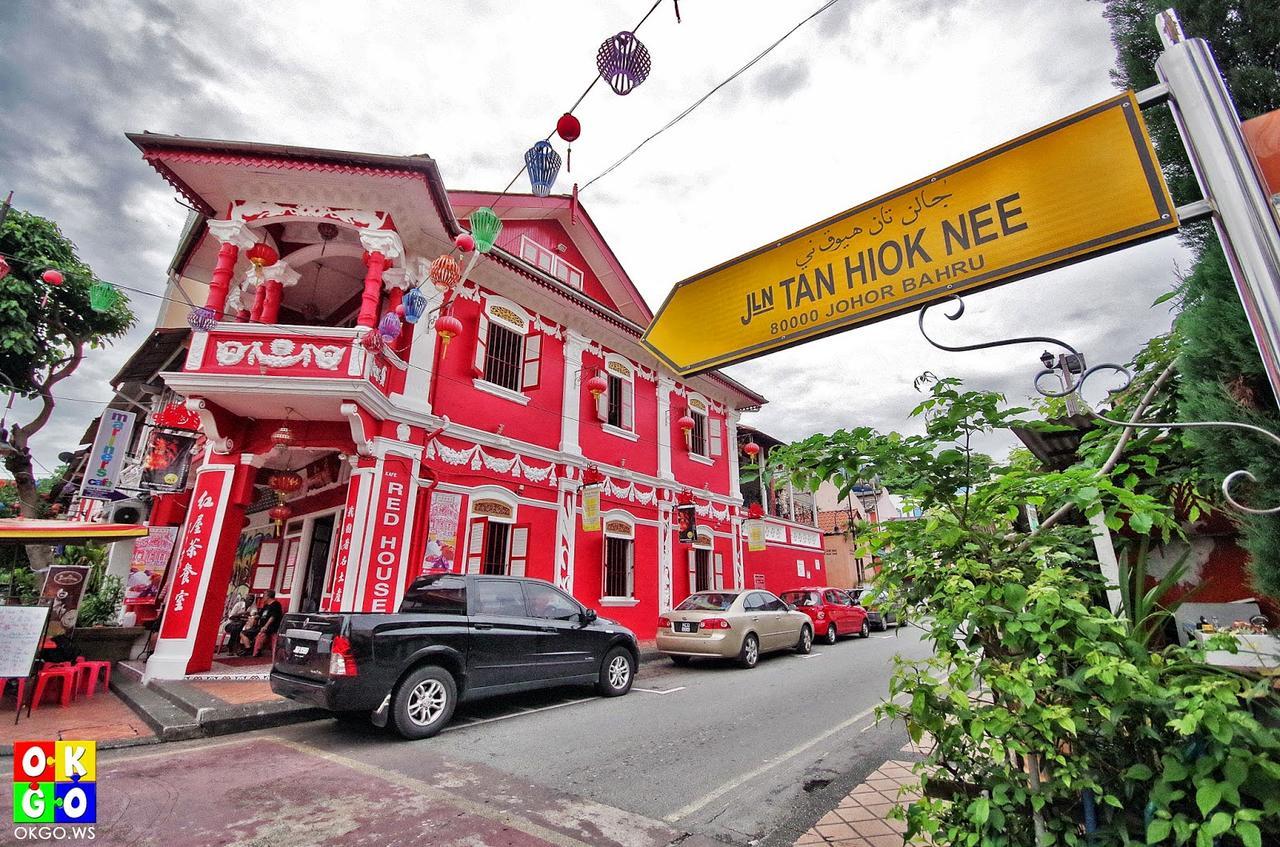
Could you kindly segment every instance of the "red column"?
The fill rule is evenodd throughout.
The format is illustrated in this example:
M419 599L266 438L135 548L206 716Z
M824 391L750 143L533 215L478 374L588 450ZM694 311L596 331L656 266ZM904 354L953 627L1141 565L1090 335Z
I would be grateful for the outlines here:
M394 312L397 307L401 305L404 295L404 291L399 288L393 288L388 293L387 303L386 307L387 311Z
M229 241L222 244L219 250L216 264L212 277L206 300L206 307L214 311L220 321L223 317L223 312L239 250L235 244Z
M283 293L283 286L279 280L269 279L263 285L266 291L260 316L260 322L267 324L273 324L278 322L279 309Z
M366 264L368 269L364 282L364 289L361 308L357 321L357 326L362 327L373 328L377 325L382 285L382 273L387 264L385 256L379 251L369 251L364 254Z
M254 299L249 319L253 322L260 322L264 307L266 288L264 283L260 282L255 289Z

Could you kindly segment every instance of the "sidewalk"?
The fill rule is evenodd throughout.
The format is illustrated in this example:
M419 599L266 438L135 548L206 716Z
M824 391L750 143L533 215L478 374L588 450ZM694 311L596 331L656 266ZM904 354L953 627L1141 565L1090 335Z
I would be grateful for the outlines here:
M904 759L887 761L869 775L866 781L854 788L838 805L795 841L793 847L818 847L823 844L838 847L902 847L906 823L888 816L895 806L904 806L919 798L919 792L903 787L919 785L912 771L915 762ZM926 751L909 743L902 753L921 755ZM911 844L924 844L928 842L916 840Z

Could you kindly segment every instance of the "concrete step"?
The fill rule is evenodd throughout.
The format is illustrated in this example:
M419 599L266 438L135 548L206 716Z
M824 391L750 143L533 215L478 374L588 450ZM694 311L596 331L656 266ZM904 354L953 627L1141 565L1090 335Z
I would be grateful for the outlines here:
M200 737L203 733L195 717L156 691L144 685L130 673L112 673L110 688L123 701L151 728L162 741L184 740Z

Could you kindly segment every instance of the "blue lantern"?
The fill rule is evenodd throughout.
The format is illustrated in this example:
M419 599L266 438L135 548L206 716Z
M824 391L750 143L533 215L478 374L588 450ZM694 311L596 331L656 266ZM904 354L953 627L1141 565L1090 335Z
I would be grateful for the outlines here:
M418 287L411 287L405 295L402 302L404 309L404 321L410 325L416 324L425 312L428 304L427 299Z
M526 168L531 182L532 192L535 196L544 197L548 195L557 178L561 163L561 159L549 142L544 140L536 143L526 152L525 157Z

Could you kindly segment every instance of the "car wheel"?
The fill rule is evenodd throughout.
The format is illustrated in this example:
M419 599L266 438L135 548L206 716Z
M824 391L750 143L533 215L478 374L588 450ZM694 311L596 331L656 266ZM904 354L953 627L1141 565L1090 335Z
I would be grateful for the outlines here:
M813 645L813 633L809 626L803 626L801 631L800 638L795 649L798 654L804 655L811 654Z
M753 633L748 633L744 639L743 644L738 657L738 664L742 667L748 669L754 668L758 662L759 656L759 641L757 636Z
M428 665L414 670L402 680L393 699L392 714L396 730L406 739L424 739L436 734L449 722L457 703L457 685L452 675L442 667Z
M870 634L870 628L866 619L864 618L859 631L859 636L864 639L869 638Z
M631 653L622 647L614 647L605 656L602 662L599 680L596 687L600 696L611 697L624 695L629 692L634 679L635 663Z
M690 657L681 655L672 655L668 658L677 666L683 667L688 665L690 661Z
M825 642L829 645L834 645L838 639L838 633L834 623L829 623L825 633Z

